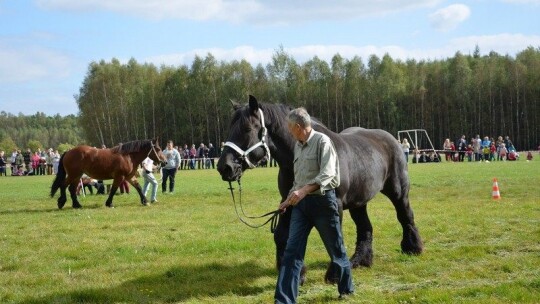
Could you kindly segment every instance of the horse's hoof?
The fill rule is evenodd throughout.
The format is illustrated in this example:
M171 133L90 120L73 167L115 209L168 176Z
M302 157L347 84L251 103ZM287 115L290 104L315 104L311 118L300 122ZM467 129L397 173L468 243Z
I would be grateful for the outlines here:
M325 275L325 283L333 285L338 283L339 282L339 278L338 278L333 275L334 273L332 266L332 264L330 264L327 269Z
M371 252L362 255L356 252L355 252L351 258L350 259L351 266L352 268L356 268L360 266L365 267L371 267L373 262L373 258Z
M111 204L107 204L106 207L110 208L114 208L115 207Z
M75 209L79 209L82 208L82 205L78 204L79 205L73 205L74 210Z
M66 202L65 198L63 201L60 197L57 201L58 208L61 209L63 208Z

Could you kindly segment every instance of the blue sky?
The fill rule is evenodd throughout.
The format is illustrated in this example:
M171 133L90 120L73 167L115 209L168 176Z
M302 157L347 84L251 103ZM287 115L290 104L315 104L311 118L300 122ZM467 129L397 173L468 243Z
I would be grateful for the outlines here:
M77 114L78 110L74 97L78 92L90 62L115 58L124 63L133 57L140 63L147 62L177 66L183 64L190 66L195 54L203 57L210 52L219 60L246 59L254 65L261 63L265 66L279 46L301 63L316 56L327 61L337 53L348 59L356 55L366 59L372 54L381 56L387 53L397 59L435 60L451 57L458 51L470 55L478 44L482 55L492 51L512 56L529 46L540 47L540 0L488 0L460 1L418 0L333 0L276 0L272 1L252 0L119 0L112 1L86 0L0 0L0 110L13 114L31 115L40 112L50 115Z

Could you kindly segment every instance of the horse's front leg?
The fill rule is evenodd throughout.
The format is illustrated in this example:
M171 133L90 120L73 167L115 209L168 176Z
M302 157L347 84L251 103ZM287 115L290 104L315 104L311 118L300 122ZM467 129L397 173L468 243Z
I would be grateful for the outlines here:
M114 208L113 204L113 200L114 196L117 191L120 184L123 179L114 179L113 183L112 184L110 192L105 204L106 206L110 208Z
M127 181L137 190L137 191L140 197L141 203L144 206L148 206L148 202L137 179L131 179Z
M70 196L72 200L72 207L75 208L82 208L82 206L79 202L77 197L76 190L78 186L78 183L72 183L74 182L70 183L68 188L70 193Z
M367 204L364 203L362 206L355 208L349 210L352 218L356 226L357 239L356 244L355 252L350 259L351 265L354 268L361 266L370 267L373 262L373 254L372 245L373 229L367 213Z

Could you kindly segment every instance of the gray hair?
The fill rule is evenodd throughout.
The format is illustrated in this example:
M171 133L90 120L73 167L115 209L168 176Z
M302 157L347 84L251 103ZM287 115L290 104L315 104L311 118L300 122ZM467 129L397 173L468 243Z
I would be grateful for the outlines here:
M290 111L287 118L289 123L299 124L302 128L311 126L311 120L310 116L305 108L301 107L297 108Z

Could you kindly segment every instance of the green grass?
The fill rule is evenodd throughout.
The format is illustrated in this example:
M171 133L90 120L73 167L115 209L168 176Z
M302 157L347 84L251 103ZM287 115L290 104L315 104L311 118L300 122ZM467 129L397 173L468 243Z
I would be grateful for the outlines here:
M272 303L276 277L273 237L267 228L252 229L237 221L227 186L215 170L181 171L177 176L177 189L174 195L158 195L159 204L142 208L135 193L115 197L115 209L104 207L105 196L90 196L80 199L84 209L72 210L70 200L62 210L56 209L56 200L48 197L52 177L0 177L1 193L0 216L0 303ZM399 249L401 230L390 202L379 194L368 206L374 230L374 265L370 268L357 268L353 272L357 294L347 301L353 303L539 303L540 296L540 160L529 162L410 164L411 191L410 197L416 221L425 244L425 252L419 256L402 255ZM320 303L337 302L336 286L325 285L323 280L328 258L315 230L311 235L307 252L308 280L300 291L299 303ZM243 179L244 205L246 212L256 215L275 209L280 201L276 189L276 168L249 170ZM347 212L344 218L344 233L349 255L354 247L355 228ZM497 177L502 199L496 201L491 198L492 180Z

